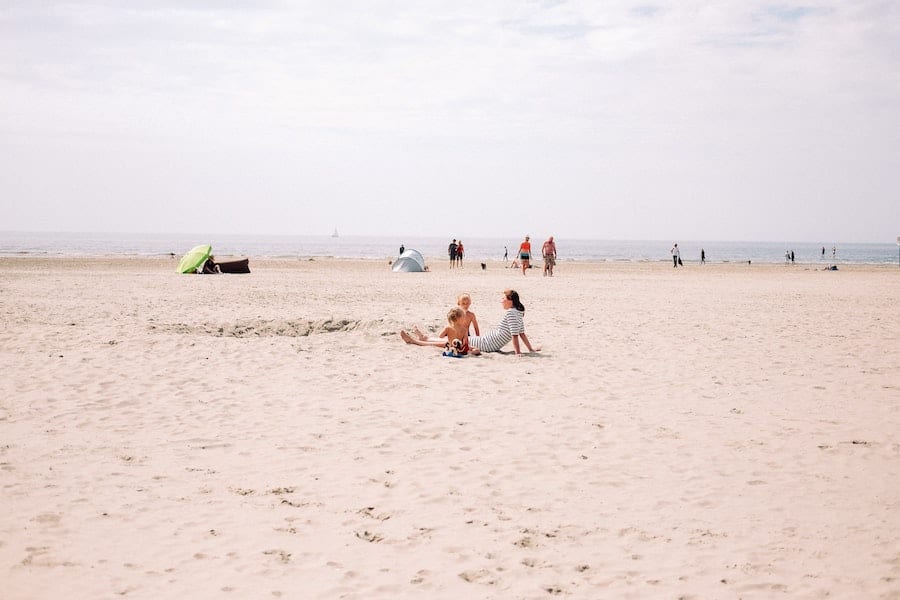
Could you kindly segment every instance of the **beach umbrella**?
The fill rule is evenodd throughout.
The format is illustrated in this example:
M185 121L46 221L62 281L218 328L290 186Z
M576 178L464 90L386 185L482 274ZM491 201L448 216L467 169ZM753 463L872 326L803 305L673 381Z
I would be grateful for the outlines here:
M198 267L204 264L211 254L211 245L198 245L185 254L180 261L177 268L177 273L194 273Z

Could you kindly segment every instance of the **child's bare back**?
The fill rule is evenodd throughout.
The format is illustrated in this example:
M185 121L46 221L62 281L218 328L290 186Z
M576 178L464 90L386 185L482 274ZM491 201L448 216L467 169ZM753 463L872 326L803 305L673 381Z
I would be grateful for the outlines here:
M469 294L464 293L459 295L457 306L464 312L461 320L465 327L467 336L469 333L470 329L474 329L474 334L479 337L480 331L475 313L469 310L472 302Z
M454 341L459 339L459 347L464 355L468 353L475 355L480 354L479 350L475 348L470 348L468 340L468 325L463 323L463 319L460 319L455 322L446 326L443 331L439 334L440 338L447 338L449 346L454 347Z

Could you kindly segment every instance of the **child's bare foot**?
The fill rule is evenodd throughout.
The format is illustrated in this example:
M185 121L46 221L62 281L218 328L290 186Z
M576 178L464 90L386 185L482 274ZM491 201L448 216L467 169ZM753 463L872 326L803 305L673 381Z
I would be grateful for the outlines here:
M404 342L408 344L413 344L413 339L406 331L402 330L399 333L401 338Z
M417 326L413 326L413 331L418 338L423 341L427 340L428 336L423 333Z

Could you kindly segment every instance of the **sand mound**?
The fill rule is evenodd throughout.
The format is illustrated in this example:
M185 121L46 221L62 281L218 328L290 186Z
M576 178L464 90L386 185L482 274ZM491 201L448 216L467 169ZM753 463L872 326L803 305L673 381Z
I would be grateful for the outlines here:
M183 323L153 324L149 326L150 330L159 333L172 333L190 335L208 335L216 337L232 337L236 338L257 337L305 337L316 334L357 331L364 331L384 335L396 334L398 324L377 320L327 319L323 320L267 320L259 319L248 321L240 321L228 323L203 323L195 325Z

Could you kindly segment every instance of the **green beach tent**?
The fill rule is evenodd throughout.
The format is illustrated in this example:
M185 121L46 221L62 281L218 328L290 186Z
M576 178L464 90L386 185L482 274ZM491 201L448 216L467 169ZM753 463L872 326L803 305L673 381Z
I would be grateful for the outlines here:
M199 245L190 250L180 261L177 268L177 273L194 273L198 267L202 266L207 259L211 254L211 245Z

